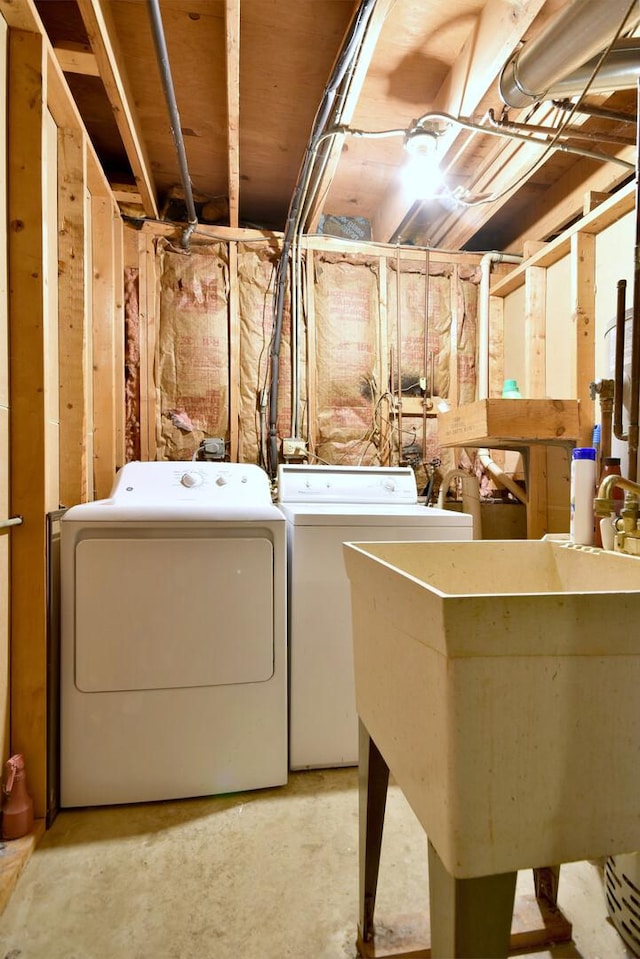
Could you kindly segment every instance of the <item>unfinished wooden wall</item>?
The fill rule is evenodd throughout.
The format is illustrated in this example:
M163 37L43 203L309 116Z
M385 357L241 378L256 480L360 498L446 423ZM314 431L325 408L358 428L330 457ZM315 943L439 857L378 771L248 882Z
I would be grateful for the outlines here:
M25 754L37 818L44 817L47 806L47 668L50 638L47 613L47 514L109 492L117 467L124 462L123 232L120 214L76 111L53 53L39 31L8 26L1 20L11 63L7 86L7 117L1 128L7 135L7 235L2 264L9 263L7 297L5 278L0 281L0 520L10 514L23 516L23 524L0 536L0 587L8 601L0 603L0 742L3 760L11 751Z
M7 238L5 230L0 230L0 521L7 520L10 514L9 477L9 355L7 287ZM10 598L9 575L10 546L13 528L0 529L0 764L4 764L9 755L9 722L10 700L9 694ZM0 151L0 183L6 183L6 101L7 29L5 21L0 16L0 126L2 147ZM6 192L0 190L0 222L6 223Z
M449 466L455 453L438 447L435 398L423 398L424 389L455 404L475 398L478 255L387 248L365 244L349 244L322 237L305 238L302 301L304 305L300 337L300 434L309 440L309 460L336 464L413 463L420 473L423 463L441 456ZM155 419L158 459L191 459L204 437L224 437L228 459L264 464L275 270L279 249L273 239L263 236L261 241L208 243L198 236L188 255L161 238L156 241L157 317L154 389L146 389L147 421ZM278 441L292 435L292 372L291 319L288 298L284 314L278 414ZM140 370L150 370L149 344L141 343ZM399 403L398 376L403 388Z

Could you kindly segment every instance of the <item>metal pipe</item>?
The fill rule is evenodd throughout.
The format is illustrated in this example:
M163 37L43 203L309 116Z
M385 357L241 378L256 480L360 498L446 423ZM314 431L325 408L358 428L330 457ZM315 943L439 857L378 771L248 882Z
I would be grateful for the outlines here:
M628 436L623 430L623 399L624 377L624 364L626 321L626 291L627 283L626 279L620 279L617 284L616 321L616 335L614 381L614 402L613 431L616 438L622 441L628 441Z
M170 118L171 131L175 146L188 215L188 226L184 229L181 241L182 249L188 249L190 238L198 223L194 202L184 143L171 72L165 36L159 4L159 0L148 0L148 6L155 49L167 106Z
M19 515L6 520L0 521L0 529L8 528L20 525L23 523L23 517Z
M576 0L545 30L535 39L517 51L504 67L499 80L500 95L506 104L513 107L522 108L547 97L548 91L555 91L559 82L573 73L602 51L612 39L617 25L628 18L635 5L635 0L606 0ZM639 18L638 13L626 24L630 28L636 24Z
M608 54L601 67L598 67L599 55L591 58L571 73L554 83L544 94L544 99L560 99L578 96L589 82L589 94L598 94L623 89L633 89L640 73L640 41L637 37L627 40L619 40ZM589 78L597 71L591 82Z

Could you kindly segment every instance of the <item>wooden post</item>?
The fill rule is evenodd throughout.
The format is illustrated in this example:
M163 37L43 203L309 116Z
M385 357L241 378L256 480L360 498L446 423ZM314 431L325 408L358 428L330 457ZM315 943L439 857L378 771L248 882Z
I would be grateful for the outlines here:
M541 267L530 267L526 270L525 281L525 343L527 343L525 365L525 396L532 398L544 398L546 391L546 270ZM529 447L527 458L527 491L528 495L527 516L527 537L533 539L540 539L548 529L547 504L547 448L541 444Z
M45 165L43 129L45 93L43 40L39 34L13 30L9 32L8 115L8 214L10 366L11 451L11 510L25 519L12 543L11 598L11 751L24 754L37 818L43 817L46 810L46 682L47 670L46 625L46 512L47 438L45 400L46 373L44 225L47 217L43 204Z
M237 462L239 449L239 385L241 380L240 363L240 320L238 282L238 251L236 242L232 241L228 243L229 293L229 443L229 457L231 462Z
M118 205L112 201L112 220L113 242L114 322L114 366L115 440L115 470L125 464L125 422L126 418L125 401L125 357L124 288L124 235L123 224Z
M85 218L86 146L85 135L78 129L58 129L58 180L59 340L60 416L60 499L62 505L69 507L88 499L86 434L87 430L87 367L86 363L87 329L86 297L87 229Z
M94 444L94 476L95 494L97 498L106 498L110 493L115 476L116 454L114 336L115 322L113 227L111 203L108 197L93 196L91 203L92 271L93 402Z
M139 381L140 385L140 454L142 460L155 460L157 451L156 434L156 411L154 377L156 341L155 265L154 242L153 237L145 234L139 234L139 303L140 337L139 347L140 355Z
M307 247L305 264L306 280L306 314L307 318L306 329L307 359L308 428L309 452L315 452L317 441L317 409L316 344L315 283L314 254L312 250Z
M576 395L580 402L580 435L579 446L590 446L592 442L592 434L594 422L594 403L590 395L589 387L594 378L595 362L595 238L593 234L578 233L571 236L571 295L576 337Z

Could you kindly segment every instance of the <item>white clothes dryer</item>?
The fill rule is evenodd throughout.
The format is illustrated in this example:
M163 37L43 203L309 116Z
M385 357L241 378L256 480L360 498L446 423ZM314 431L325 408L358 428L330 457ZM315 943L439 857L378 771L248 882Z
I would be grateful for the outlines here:
M279 785L287 781L286 545L285 520L272 502L268 475L255 465L207 462L128 463L118 474L110 499L70 507L61 521L61 803L63 807L134 802L216 794Z
M357 467L282 465L278 472L278 504L287 520L288 560L288 613L290 710L289 747L290 769L299 769L355 765L358 760L358 728L355 704L350 587L344 564L342 546L343 542L472 540L472 516L418 504L415 476L411 468Z

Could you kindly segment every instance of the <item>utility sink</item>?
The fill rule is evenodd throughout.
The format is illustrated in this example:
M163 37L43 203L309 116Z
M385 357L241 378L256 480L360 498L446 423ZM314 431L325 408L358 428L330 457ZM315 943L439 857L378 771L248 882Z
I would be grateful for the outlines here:
M357 711L451 876L463 879L640 850L640 564L638 558L551 541L522 541L448 543L347 543L344 548L352 596Z

